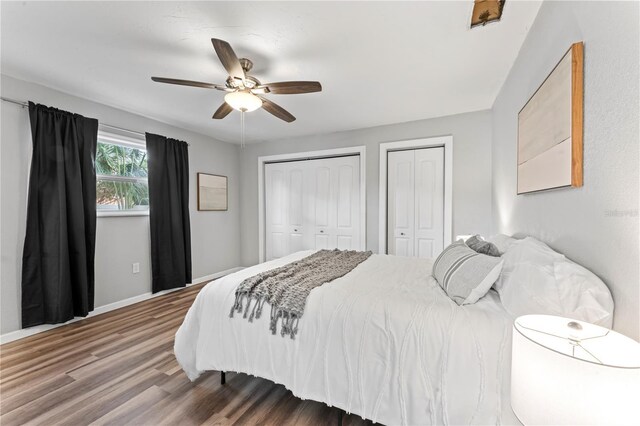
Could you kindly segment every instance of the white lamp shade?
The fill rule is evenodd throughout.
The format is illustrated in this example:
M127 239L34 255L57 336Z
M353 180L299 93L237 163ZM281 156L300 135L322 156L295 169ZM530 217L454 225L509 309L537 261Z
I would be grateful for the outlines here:
M248 112L256 110L262 106L262 100L258 97L249 92L243 91L238 91L226 94L224 98L226 103L236 110Z
M606 425L621 424L640 424L640 344L618 333L590 324L565 318L542 315L526 315L515 320L513 334L511 382L511 404L515 414L526 425L542 424L567 425L594 424ZM569 322L578 323L582 328L579 332L566 326Z

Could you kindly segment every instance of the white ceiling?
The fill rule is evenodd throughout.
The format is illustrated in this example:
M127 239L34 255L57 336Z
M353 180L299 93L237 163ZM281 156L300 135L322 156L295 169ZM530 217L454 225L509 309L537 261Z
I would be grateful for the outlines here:
M501 22L469 30L472 0L453 2L292 2L272 3L250 2L36 2L1 2L1 64L3 73L143 115L230 142L239 142L240 119L236 111L221 122L210 117L221 103L225 92L155 83L150 80L151 75L223 83L227 75L216 57L209 38L220 38L230 42L238 56L254 60L253 74L263 82L294 80L320 80L323 92L303 95L267 95L298 118L290 125L261 110L246 115L247 141L259 141L391 124L490 108L539 9L540 2L507 1Z

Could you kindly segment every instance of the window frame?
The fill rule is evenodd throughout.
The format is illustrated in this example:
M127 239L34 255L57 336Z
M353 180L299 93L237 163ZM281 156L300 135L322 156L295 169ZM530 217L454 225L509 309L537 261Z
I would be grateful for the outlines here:
M146 150L146 142L143 136L133 137L122 135L99 129L97 139L97 143L104 142L125 147ZM149 208L142 210L99 210L97 206L97 199L96 202L96 215L98 218L103 217L140 217L149 216ZM96 173L96 186L99 180L127 182L143 182L148 184L148 178L134 177L129 177L117 175L102 175Z

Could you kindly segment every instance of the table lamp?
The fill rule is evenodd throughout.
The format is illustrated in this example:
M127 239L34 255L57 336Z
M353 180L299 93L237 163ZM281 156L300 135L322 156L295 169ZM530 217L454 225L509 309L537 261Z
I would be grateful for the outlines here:
M606 328L571 319L546 315L526 315L515 319L513 330L511 384L511 406L518 419L526 425L541 424L565 425L594 424L606 425L623 424L640 424L640 343Z

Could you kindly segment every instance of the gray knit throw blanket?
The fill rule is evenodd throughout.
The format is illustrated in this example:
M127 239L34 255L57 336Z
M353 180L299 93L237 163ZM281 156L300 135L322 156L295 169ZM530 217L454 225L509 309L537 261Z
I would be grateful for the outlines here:
M266 271L244 280L237 288L235 302L230 313L231 318L235 312L241 313L244 309L243 319L248 317L249 322L260 317L265 301L271 305L271 316L270 329L272 334L276 334L278 320L282 317L281 336L289 335L293 339L298 330L298 323L304 312L306 301L311 291L315 288L345 275L370 256L372 252L344 251L336 250L321 250L309 256L281 267Z

